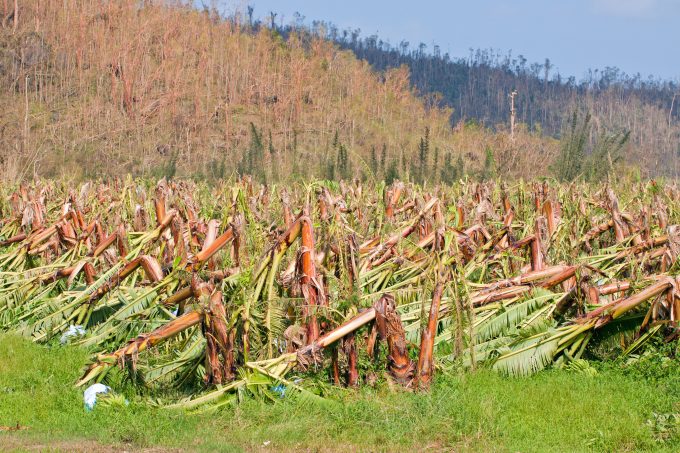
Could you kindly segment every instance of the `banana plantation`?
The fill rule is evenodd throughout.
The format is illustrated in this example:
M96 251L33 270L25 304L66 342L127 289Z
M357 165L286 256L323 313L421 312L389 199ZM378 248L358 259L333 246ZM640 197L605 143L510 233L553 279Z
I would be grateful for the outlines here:
M584 184L468 182L429 188L394 181L392 185L319 181L292 186L263 186L247 178L213 185L179 180L147 181L127 178L73 185L55 181L0 187L0 328L53 347L65 342L91 351L91 361L76 384L84 387L100 381L113 387L131 386L164 406L200 410L235 404L246 397L273 401L292 396L332 402L335 389L384 383L398 390L425 391L440 374L488 368L509 376L529 375L550 367L587 367L589 362L637 354L656 342L677 342L680 337L680 189L675 184L645 183L593 186Z

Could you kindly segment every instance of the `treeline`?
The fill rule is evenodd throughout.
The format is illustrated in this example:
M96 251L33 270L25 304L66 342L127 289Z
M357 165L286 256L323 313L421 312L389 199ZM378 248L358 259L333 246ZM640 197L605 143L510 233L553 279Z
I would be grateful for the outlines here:
M513 56L511 51L504 54L491 49L476 49L464 58L455 58L446 53L442 54L438 46L429 49L423 42L412 49L409 42L403 41L397 46L392 46L374 35L364 38L357 37L357 32L339 34L331 27L327 35L344 48L351 50L360 58L366 60L379 71L403 65L409 67L412 83L423 93L434 92L442 94L442 101L454 108L452 119L453 123L474 119L490 126L507 122L509 105L507 95L516 89L517 119L532 128L538 127L548 134L561 134L565 115L554 108L558 105L569 106L576 98L592 95L600 102L611 96L623 103L633 98L645 103L656 106L667 113L672 121L680 119L680 109L674 103L674 96L680 93L680 86L677 82L651 78L645 79L639 74L631 76L615 67L607 67L602 70L588 70L587 76L579 81L573 76L565 78L558 73L548 58L542 63L530 63L521 55Z
M320 21L306 23L303 16L296 15L294 23L278 26L275 21L251 23L253 28L273 25L283 36L303 30L313 35L321 35L347 49L379 71L408 66L411 81L421 94L429 96L429 102L452 108L451 123L456 124L473 121L492 128L506 128L509 120L509 93L516 91L515 103L517 120L530 130L558 138L569 133L573 112L592 117L593 133L589 138L589 147L593 148L598 135L630 132L630 146L624 157L629 162L638 164L651 175L680 176L680 86L678 82L643 77L639 74L630 75L614 67L607 67L603 70L589 70L585 79L566 78L557 72L548 58L542 63L531 63L524 56L490 50L472 50L466 57L456 57L443 52L436 44L431 49L424 43L412 44L404 40L395 46L374 35L363 37L359 29L340 30L332 23Z
M558 137L570 132L570 121L574 111L590 115L598 133L589 138L594 148L597 134L630 132L631 147L625 156L629 162L639 162L654 175L680 176L680 88L677 82L643 77L639 74L629 75L615 67L607 67L603 70L590 70L582 81L573 77L565 78L553 70L553 65L548 58L542 63L530 63L521 55L513 56L511 52L504 54L491 50L476 50L464 59L452 57L435 46L430 50L422 43L414 48L407 42L402 41L398 46L392 46L375 36L361 38L356 31L339 33L333 26L325 26L327 36L342 47L353 51L358 57L367 61L376 69L383 70L404 65L409 68L412 82L421 93L441 93L441 104L453 108L452 123L474 120L490 127L507 124L509 115L509 93L517 91L515 102L518 121L526 124L529 129Z

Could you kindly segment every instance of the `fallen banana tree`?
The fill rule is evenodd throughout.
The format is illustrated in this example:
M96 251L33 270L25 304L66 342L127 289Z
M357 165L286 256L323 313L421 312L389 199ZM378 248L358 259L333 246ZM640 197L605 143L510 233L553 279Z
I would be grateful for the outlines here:
M25 334L36 342L69 342L91 348L96 354L78 383L119 382L121 373L143 387L186 394L171 407L212 407L233 402L247 394L277 400L283 391L315 398L328 392L326 385L354 387L384 379L408 389L427 390L442 370L488 367L510 375L524 375L591 355L592 348L617 337L616 354L629 354L645 347L652 338L677 342L680 302L677 292L680 213L676 186L648 186L633 193L578 185L467 183L435 188L430 193L406 183L367 188L360 184L317 182L298 187L259 186L246 177L235 184L212 187L181 181L160 181L152 191L144 181L120 180L68 190L60 186L12 188L0 224L0 328ZM84 336L69 336L80 328Z

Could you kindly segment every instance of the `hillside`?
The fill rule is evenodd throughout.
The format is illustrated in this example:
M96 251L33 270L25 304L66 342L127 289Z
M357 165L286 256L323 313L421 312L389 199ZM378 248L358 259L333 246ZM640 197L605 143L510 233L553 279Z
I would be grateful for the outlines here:
M0 161L4 178L18 178L66 176L82 178L124 173L208 177L224 177L238 171L266 180L295 176L346 177L370 175L407 178L417 173L433 182L482 168L484 148L492 147L500 170L518 176L545 173L554 145L535 134L525 134L510 145L505 134L491 134L477 129L453 131L450 125L450 109L435 107L436 99L416 97L406 67L375 73L368 64L331 42L307 33L288 33L285 40L275 31L243 25L238 19L221 17L215 11L199 11L180 5L169 7L157 2L147 2L139 9L134 1L120 0L108 2L27 0L21 3L16 30L9 10L0 33L0 101L5 108L0 114ZM524 148L541 149L540 167L527 172L522 159L502 157L516 155Z
M360 58L368 62L378 71L403 66L409 67L412 83L422 93L440 93L442 104L452 109L452 124L471 120L493 128L508 122L509 108L508 94L516 90L517 119L530 129L551 136L562 136L573 111L588 112L592 114L597 133L630 130L631 145L624 156L628 162L637 165L649 176L680 177L680 86L678 82L643 77L639 74L629 75L614 67L607 67L602 70L589 70L586 78L564 77L554 70L554 66L548 58L542 63L530 63L522 55L504 54L491 50L476 50L463 59L441 52L437 45L430 49L424 44L411 46L405 41L394 47L375 36L361 38L357 31L347 30L340 32L330 24L323 24L319 28L343 49L351 50Z

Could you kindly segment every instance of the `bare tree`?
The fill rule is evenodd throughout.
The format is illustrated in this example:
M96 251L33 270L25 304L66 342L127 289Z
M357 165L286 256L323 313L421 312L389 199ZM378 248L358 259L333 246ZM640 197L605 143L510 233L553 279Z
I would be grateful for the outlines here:
M671 127L672 115L676 98L678 95L678 93L674 93L669 111L668 120L668 124L669 128Z
M510 121L511 135L511 139L514 140L515 136L514 132L515 128L516 113L515 104L515 98L517 94L517 90L513 90L509 96L510 96L511 102L511 108L510 112L511 114Z

